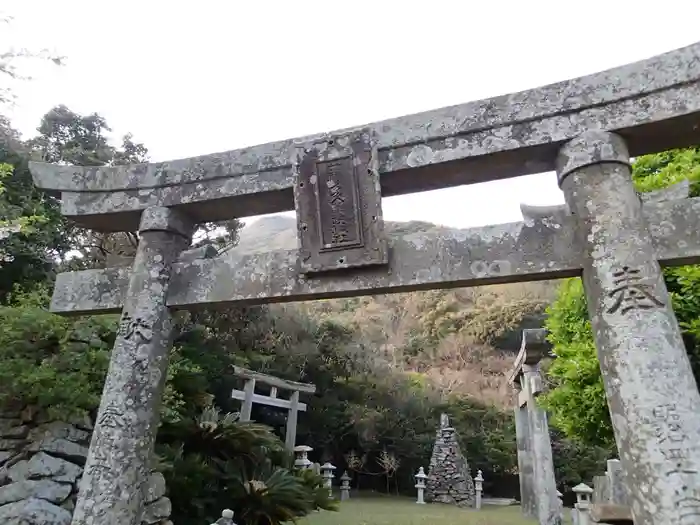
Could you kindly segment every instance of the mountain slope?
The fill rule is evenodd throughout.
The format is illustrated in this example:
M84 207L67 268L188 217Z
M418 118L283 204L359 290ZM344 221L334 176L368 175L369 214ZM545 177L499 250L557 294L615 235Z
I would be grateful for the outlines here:
M468 394L489 403L505 406L510 404L511 392L505 380L518 350L522 328L542 326L544 309L554 297L556 282L540 282L371 296L297 303L292 307L314 318L331 320L352 328L359 343L376 357L381 357L394 371L420 373L446 395L455 392ZM258 220L241 231L239 244L235 249L250 253L297 248L295 218L285 216L269 216ZM445 227L422 222L386 222L385 227L388 233L435 232L450 230Z

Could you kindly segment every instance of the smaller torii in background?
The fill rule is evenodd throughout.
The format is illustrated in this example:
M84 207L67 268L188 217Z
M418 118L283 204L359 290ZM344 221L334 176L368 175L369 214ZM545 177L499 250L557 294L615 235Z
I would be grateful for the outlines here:
M242 401L240 421L250 421L253 403L285 409L288 411L286 427L285 447L292 452L295 446L298 414L299 411L306 411L307 406L299 401L300 392L312 394L316 392L316 385L291 381L252 371L239 367L234 367L234 376L245 379L245 385L243 390L232 390L232 398ZM257 382L271 386L270 395L255 394L255 388ZM289 399L277 398L278 389L292 391Z

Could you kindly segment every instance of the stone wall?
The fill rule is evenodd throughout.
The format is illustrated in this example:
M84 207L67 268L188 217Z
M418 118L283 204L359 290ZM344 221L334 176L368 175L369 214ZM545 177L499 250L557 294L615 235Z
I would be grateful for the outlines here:
M50 421L30 408L12 413L6 412L0 419L0 525L70 525L91 436L92 423L88 418L78 421ZM165 480L159 472L152 472L147 492L147 504L142 521L142 525L172 525L169 519L171 508L170 500L165 495Z
M430 463L425 496L426 501L453 504L460 506L475 506L475 489L466 458L461 452L458 441L458 436L454 428L449 427L447 418L443 416L436 438Z

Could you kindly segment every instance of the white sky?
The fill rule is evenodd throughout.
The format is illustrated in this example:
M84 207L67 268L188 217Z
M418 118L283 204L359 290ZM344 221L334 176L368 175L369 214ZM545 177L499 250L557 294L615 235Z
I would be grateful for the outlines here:
M631 62L693 43L699 39L700 1L667 0L653 8L631 0L589 0L565 3L560 0L442 1L419 2L384 0L339 2L303 0L286 1L44 0L0 0L0 12L15 17L10 26L0 26L0 52L9 47L48 48L68 57L64 68L42 67L31 71L34 80L17 86L18 102L11 115L15 126L30 136L47 110L61 102L77 112L102 114L118 135L130 131L149 148L152 160L181 158L346 127L540 86ZM383 199L386 220L421 220L462 227L520 220L519 203L550 204L564 202L552 173Z

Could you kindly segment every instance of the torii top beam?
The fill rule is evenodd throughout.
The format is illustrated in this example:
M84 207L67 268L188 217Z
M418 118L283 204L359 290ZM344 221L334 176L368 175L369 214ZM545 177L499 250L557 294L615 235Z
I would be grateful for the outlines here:
M370 135L377 148L382 194L388 196L552 171L559 146L586 130L601 129L616 132L624 138L632 156L700 143L700 42L666 54L599 73L534 89L356 127ZM30 168L37 188L61 193L63 214L87 227L103 231L135 231L142 211L151 205L179 208L198 222L203 222L292 210L294 178L293 159L297 147L309 145L327 133L180 160L112 167L83 167L30 163ZM350 130L333 133L335 137Z
M552 346L547 340L548 331L543 327L538 329L524 329L522 335L522 340L520 352L516 358L514 367L509 377L509 384L515 386L519 386L519 379L523 372L523 365L537 365L551 350Z
M312 394L316 392L316 387L314 384L297 382L280 378L262 373L249 370L238 366L234 366L234 376L249 380L254 380L260 383L266 384L273 387L288 390Z

